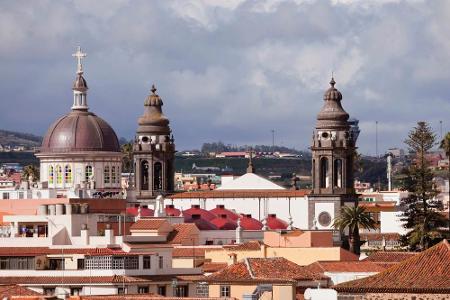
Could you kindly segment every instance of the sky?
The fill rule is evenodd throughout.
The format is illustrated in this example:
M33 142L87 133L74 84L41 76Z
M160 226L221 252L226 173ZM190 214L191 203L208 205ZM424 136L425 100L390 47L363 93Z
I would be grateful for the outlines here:
M323 97L332 73L343 96L342 105L351 116L360 120L361 133L358 142L360 153L375 155L376 121L378 121L378 150L380 154L390 147L405 147L403 141L417 121L428 121L439 137L441 120L444 133L450 129L450 1L339 0L255 1L236 0L158 1L84 1L19 1L0 0L0 128L42 135L55 120L69 111L73 101L71 87L76 73L76 62L72 55L79 45L87 55L83 63L88 86L89 109L110 123L119 137L133 138L145 99L154 83L164 103L163 111L169 117L178 150L200 148L202 143L218 141L235 145L271 144L273 128L277 145L306 149L310 144L316 116L323 104Z

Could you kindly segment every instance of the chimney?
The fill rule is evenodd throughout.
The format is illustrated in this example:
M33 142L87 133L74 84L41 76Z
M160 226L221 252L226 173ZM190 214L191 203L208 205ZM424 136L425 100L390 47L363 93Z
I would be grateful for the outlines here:
M236 242L237 244L241 244L243 241L242 235L243 231L242 227L241 226L241 222L240 218L238 218L237 223L237 227L235 231L236 235Z
M231 253L227 255L229 256L228 263L228 265L231 265L236 263L237 261L237 254L235 253Z
M107 223L106 226L104 233L105 237L105 241L106 240L108 245L110 244L114 244L115 241L114 236L113 229L111 228L111 224Z
M87 224L85 224L85 223L81 225L81 229L80 233L81 239L83 245L89 245L89 233L88 229Z

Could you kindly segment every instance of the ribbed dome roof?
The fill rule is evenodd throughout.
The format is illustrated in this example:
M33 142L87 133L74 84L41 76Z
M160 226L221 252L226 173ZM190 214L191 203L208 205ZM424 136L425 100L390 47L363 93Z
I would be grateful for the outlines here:
M344 127L349 126L347 122L349 115L343 108L341 104L342 96L341 92L334 87L336 83L332 77L330 83L331 87L326 91L323 98L325 103L322 108L317 117L317 128L327 128Z
M144 113L138 120L138 124L139 126L137 132L140 133L147 133L149 132L163 134L170 134L169 121L167 117L163 114L162 109L163 101L156 92L156 89L153 84L151 91L152 92L146 99L144 103Z
M166 205L165 210L166 215L169 216L176 216L176 217L180 216L181 212L180 210L174 207L174 205Z
M40 151L42 153L58 153L88 151L98 151L121 152L117 136L109 124L105 121L91 112L80 110L74 110L59 119L51 125L43 139L42 145Z
M73 90L82 91L86 91L88 88L87 83L82 74L78 74L73 84Z

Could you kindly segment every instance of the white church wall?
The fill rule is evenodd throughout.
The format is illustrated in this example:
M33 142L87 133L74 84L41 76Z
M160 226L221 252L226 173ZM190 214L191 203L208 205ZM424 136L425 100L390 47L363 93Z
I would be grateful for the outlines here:
M331 217L331 219L332 221L335 217L335 213L334 211L335 207L334 203L315 203L315 220L317 220L316 225L318 228L319 229L328 229L332 228L332 222L327 226L323 226L318 222L320 213L325 212L329 213Z

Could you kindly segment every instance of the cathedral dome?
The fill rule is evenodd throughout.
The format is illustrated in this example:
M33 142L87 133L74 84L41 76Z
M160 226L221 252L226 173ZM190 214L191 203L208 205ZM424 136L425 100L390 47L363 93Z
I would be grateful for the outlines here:
M51 125L43 139L42 145L40 151L42 153L63 153L70 152L93 151L121 152L116 134L109 124L105 121L91 112L80 110L74 110L59 119Z

